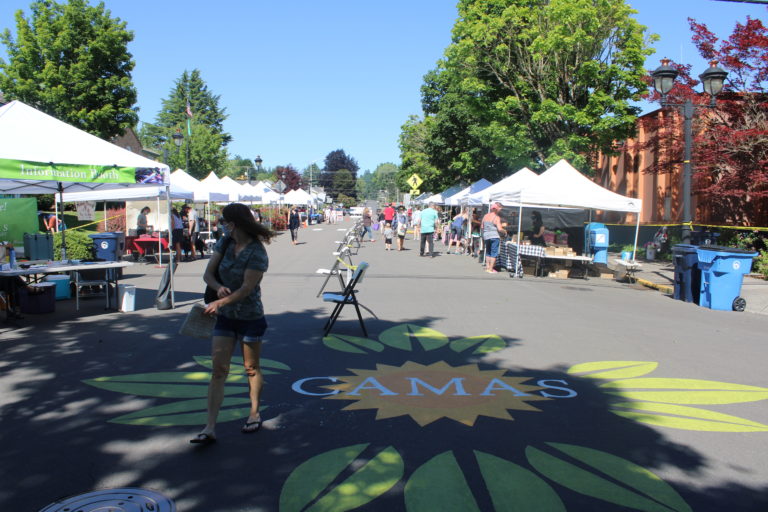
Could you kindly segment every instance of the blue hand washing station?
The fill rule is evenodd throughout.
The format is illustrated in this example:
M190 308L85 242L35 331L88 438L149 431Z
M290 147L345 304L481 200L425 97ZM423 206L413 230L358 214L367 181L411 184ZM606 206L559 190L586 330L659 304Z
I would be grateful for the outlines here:
M593 262L607 264L609 241L609 234L608 230L604 224L595 222L590 222L585 227L585 248L589 253L593 254Z

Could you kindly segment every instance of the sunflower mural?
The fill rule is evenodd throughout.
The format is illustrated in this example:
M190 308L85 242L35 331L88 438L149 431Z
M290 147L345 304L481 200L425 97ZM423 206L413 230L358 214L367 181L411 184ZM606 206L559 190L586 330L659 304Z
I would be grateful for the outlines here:
M768 388L696 379L652 377L659 363L643 361L595 361L576 364L554 379L534 371L530 377L472 360L508 348L508 342L493 334L451 340L437 330L413 324L402 324L383 331L376 339L334 334L323 338L323 368L334 368L334 353L345 362L333 375L295 375L289 364L263 358L264 378L274 387L289 389L296 398L333 405L334 414L345 415L351 425L349 439L369 436L368 441L345 444L334 435L335 447L318 442L319 451L304 456L282 482L279 503L280 512L305 512L361 510L405 510L413 512L440 510L478 511L482 510L537 511L595 510L690 511L691 507L672 485L636 461L568 439L519 438L515 421L525 421L528 428L559 404L580 399L581 383L603 396L607 409L619 424L720 433L756 433L768 431L767 425L718 411L716 406L766 400ZM147 373L88 379L87 384L111 391L165 400L169 402L108 420L118 424L162 426L202 425L211 358L201 356L194 359L202 367L200 371ZM219 422L241 420L248 415L247 382L241 360L234 358Z

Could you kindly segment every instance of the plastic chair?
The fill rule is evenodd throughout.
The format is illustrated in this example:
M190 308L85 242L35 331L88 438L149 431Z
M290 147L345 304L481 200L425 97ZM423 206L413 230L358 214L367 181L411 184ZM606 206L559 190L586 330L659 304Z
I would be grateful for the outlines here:
M323 302L333 302L335 306L329 318L324 327L324 336L328 335L345 305L350 304L354 305L364 336L368 336L360 310L361 306L357 299L355 287L362 281L369 264L365 262L361 262L353 274L352 278L342 292L324 292L322 296Z

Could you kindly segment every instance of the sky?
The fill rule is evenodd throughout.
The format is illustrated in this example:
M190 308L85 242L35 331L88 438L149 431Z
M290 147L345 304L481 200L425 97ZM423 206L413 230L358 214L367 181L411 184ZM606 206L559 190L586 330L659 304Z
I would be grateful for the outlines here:
M217 95L228 116L223 128L235 139L229 145L230 154L252 159L260 154L264 167L291 164L300 170L315 162L322 168L325 155L340 148L357 160L361 171L372 170L384 162L400 163L398 140L401 127L410 115L421 115L420 88L424 74L434 68L450 41L451 31L457 17L456 0L389 0L383 3L365 0L293 0L286 2L234 0L207 1L104 0L113 17L120 17L135 34L129 49L136 63L133 75L141 121L153 122L172 86L185 70L199 69L211 92ZM710 0L627 0L638 11L637 20L662 38L653 45L658 50L645 64L652 71L663 56L691 65L694 76L708 67L693 47L687 17L705 23L718 37L728 37L737 22L744 22L747 15L766 21L767 6ZM19 9L29 13L30 0L1 0L0 5L0 28L16 32L14 16ZM0 57L5 58L5 48L0 44ZM656 107L642 104L645 111Z

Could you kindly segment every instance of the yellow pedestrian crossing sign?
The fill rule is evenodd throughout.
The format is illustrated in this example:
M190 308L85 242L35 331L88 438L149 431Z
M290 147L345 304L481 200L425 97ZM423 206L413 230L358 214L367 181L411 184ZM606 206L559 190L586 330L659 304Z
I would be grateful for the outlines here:
M417 190L419 186L423 183L423 181L418 175L414 173L406 180L406 184L410 185L413 190Z

